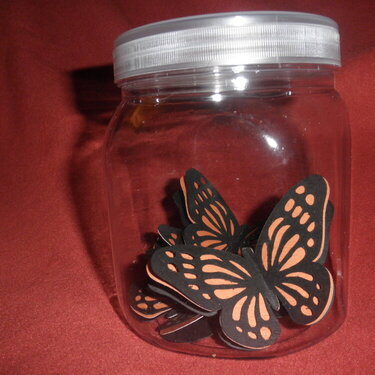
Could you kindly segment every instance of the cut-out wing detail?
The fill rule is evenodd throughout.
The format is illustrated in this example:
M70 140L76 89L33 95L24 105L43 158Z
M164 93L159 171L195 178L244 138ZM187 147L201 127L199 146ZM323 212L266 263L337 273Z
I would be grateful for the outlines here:
M296 271L288 273L284 273L277 278L274 278L274 291L287 311L292 320L297 324L310 325L317 323L328 313L333 302L334 294L334 286L333 279L329 271L323 265L316 263L310 264L302 264Z
M226 305L223 309L220 315L220 320L221 328L226 340L235 345L249 349L259 350L267 347L276 341L280 333L280 328L277 319L269 305L263 294L259 293L245 295L237 299L234 305Z
M261 349L274 343L279 335L279 325L269 303L270 292L256 266L250 256L242 257L232 253L194 246L181 245L156 250L147 267L147 271L151 279L165 289L169 289L171 294L177 294L183 297L205 315L209 316L220 312L219 319L222 331L226 339L237 345L250 350Z
M241 243L248 235L249 230L247 226L240 226L233 213L215 188L201 173L194 169L189 169L180 181L182 190L184 195L186 211L191 223L184 231L183 236L185 243L192 244L196 246L212 248L218 250L226 250L232 252L237 253Z
M149 320L154 319L172 309L167 303L162 301L157 297L154 296L143 288L134 285L131 289L130 287L129 300L130 306L136 315L144 319Z
M158 227L158 232L160 236L168 245L172 246L177 244L181 244L183 243L182 234L182 230L178 228L176 228L163 224Z
M323 265L327 255L329 230L333 207L328 200L329 196L329 187L327 181L319 175L311 175L297 184L289 190L276 206L266 222L259 237L255 253L256 260L264 276L266 283L278 297L294 322L301 324L314 324L326 315L332 303L334 294L334 285L331 274Z
M170 302L162 299L158 294L144 288L135 285L129 289L130 308L140 317L149 320L154 319L172 309ZM160 247L167 247L173 245L182 243L182 230L166 225L160 225L158 229L159 235L161 239L158 239L153 249L148 251L147 255L151 256L156 249ZM162 239L163 243L159 243Z

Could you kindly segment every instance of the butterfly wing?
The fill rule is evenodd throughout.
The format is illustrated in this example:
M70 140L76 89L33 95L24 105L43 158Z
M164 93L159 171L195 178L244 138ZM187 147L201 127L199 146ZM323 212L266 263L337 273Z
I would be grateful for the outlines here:
M326 180L318 175L311 175L291 188L276 206L266 222L260 234L255 252L255 256L268 285L278 297L294 322L301 324L314 324L324 317L328 312L333 300L334 292L334 284L331 274L323 265L327 256L328 249L329 227L333 212L332 206L329 202L329 186Z
M129 299L129 303L131 308L135 314L139 317L143 319L150 320L154 319L172 309L167 303L162 301L158 298L154 297L151 293L140 287L134 286L130 288Z
M158 232L160 236L168 245L172 246L178 244L182 244L183 242L182 235L182 231L181 229L172 227L168 225L163 224L158 227Z
M247 232L244 228L239 226L238 222L233 213L215 188L201 173L194 169L189 169L180 181L185 200L186 212L192 224L186 228L183 235L185 243L192 244L196 246L212 248L218 250L226 250L237 253L239 245L247 234Z
M261 349L275 342L279 334L279 326L266 297L267 292L263 279L255 265L248 261L252 258L246 258L227 252L218 252L212 249L186 245L181 245L158 249L151 258L147 268L147 272L152 280L173 295L177 294L195 307L194 311L199 311L208 316L213 315L220 311L220 323L223 334L227 340L246 349Z
M323 265L316 263L311 264L305 264L298 267L298 271L291 272L282 274L275 283L275 292L291 318L295 323L305 325L311 325L317 323L326 316L330 309L333 302L334 294L334 284L333 279L329 271Z
M189 218L188 218L185 206L185 200L183 192L181 190L177 191L173 194L173 200L178 210L181 222L183 226L184 227L189 226L187 225L191 224Z
M262 293L255 293L246 295L236 300L235 306L225 306L220 315L220 322L224 340L233 346L256 350L263 349L274 343L277 339L280 333L280 328L276 318L266 299Z
M131 308L135 314L144 319L150 320L154 319L168 311L172 310L172 306L170 306L170 302L166 300L160 299L160 296L140 286L133 285L129 291L129 303ZM158 239L154 246L155 247L147 252L148 256L151 256L155 250L160 247L170 246L176 244L182 243L182 230L166 225L160 225L158 229L159 235L162 240Z

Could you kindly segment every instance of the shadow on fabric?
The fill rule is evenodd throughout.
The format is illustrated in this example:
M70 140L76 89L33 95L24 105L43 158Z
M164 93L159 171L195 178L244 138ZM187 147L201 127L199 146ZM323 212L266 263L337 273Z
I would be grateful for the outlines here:
M104 290L116 312L121 316L115 286L106 206L105 177L103 167L103 149L106 129L112 115L120 99L120 93L114 84L112 66L101 66L92 68L82 69L70 72L73 93L77 112L82 115L82 130L73 150L70 161L68 175L72 199L76 212L76 216L91 262Z

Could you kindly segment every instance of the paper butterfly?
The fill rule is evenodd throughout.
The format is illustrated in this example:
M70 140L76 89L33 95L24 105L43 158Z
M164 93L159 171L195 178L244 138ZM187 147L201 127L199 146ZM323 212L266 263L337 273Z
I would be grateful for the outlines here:
M191 244L212 248L218 250L225 250L238 253L242 246L249 245L256 234L256 230L252 230L246 225L240 226L232 211L214 187L201 173L194 169L189 169L180 180L183 195L178 192L173 197L180 214L182 223L186 226L185 230L178 229L167 225L160 225L158 229L159 236L165 241L164 245ZM171 306L149 294L142 288L137 288L137 291L132 290L130 296L130 306L137 315L148 320L153 319L171 310ZM168 322L169 329L175 321L174 328L184 329L183 314L179 314ZM186 319L186 325L192 325L191 316ZM202 316L198 315L193 319L201 320ZM164 331L162 326L159 331L162 336ZM202 334L208 330L201 330ZM201 327L204 322L200 322Z
M212 248L198 246L214 238L219 247L225 243L225 237L214 236L225 224L226 234L235 232L240 239L238 227L232 218L223 222L221 218L223 210L207 209L197 202L186 201L190 216L192 210L197 214L190 219L204 224L212 230L202 234L200 226L187 229L186 238L190 238L193 245L178 245L157 249L152 256L147 267L147 272L154 285L149 286L158 292L178 301L191 310L203 315L210 316L219 312L222 339L233 347L250 350L263 349L274 343L280 335L280 327L274 311L278 311L281 303L293 321L298 324L309 325L317 323L328 313L334 298L334 284L331 274L323 265L327 256L329 228L334 209L329 201L329 187L327 181L319 175L311 175L290 189L272 211L261 232L254 253L243 249L241 257L234 252L218 251ZM210 198L209 190L204 194L200 187L196 187L203 201Z
M182 190L184 194L186 212L191 224L187 226L183 233L184 244L191 244L202 247L206 247L218 250L224 250L237 253L247 240L254 234L254 229L252 232L247 224L240 226L236 218L217 190L213 186L201 173L194 169L190 169L186 172L186 176L181 178L180 182Z

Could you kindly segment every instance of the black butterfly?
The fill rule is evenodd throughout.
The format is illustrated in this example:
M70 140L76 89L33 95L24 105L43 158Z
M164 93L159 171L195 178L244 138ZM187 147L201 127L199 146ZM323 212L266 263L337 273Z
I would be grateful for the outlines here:
M231 210L219 193L209 181L201 173L194 169L189 169L186 174L180 181L181 187L184 194L186 212L191 224L186 227L183 233L184 243L212 249L229 251L233 253L238 253L241 248L245 246L253 239L256 234L256 229L250 230L249 225L244 225L240 226L236 218Z
M309 325L317 323L328 313L334 298L334 284L331 274L323 265L327 256L329 228L334 209L329 201L329 187L327 181L319 175L311 175L290 189L276 206L267 220L260 234L254 253L242 250L243 256L237 255L237 251L218 251L214 248L195 246L198 237L201 244L208 240L209 234L197 234L202 228L195 227L187 231L186 237L192 239L193 245L178 245L157 249L151 258L147 268L148 275L156 286L151 287L175 300L185 300L184 305L199 314L210 316L220 312L221 337L231 346L249 350L265 348L276 341L280 333L280 327L274 311L278 311L281 303L293 321L298 324ZM208 218L213 219L201 204L211 198L208 190L204 195L199 185L195 187L203 200L192 203L186 200L190 218L200 224L207 224ZM225 233L236 233L237 238L242 238L236 222L230 216L221 227L229 229ZM213 215L216 220L215 225L210 226L210 234L216 233L218 218ZM216 236L221 239L220 246L225 243L224 237ZM198 215L205 216L207 220L199 219ZM193 210L197 216L191 216Z
M242 246L250 245L253 241L257 230L252 230L246 225L240 226L232 211L214 187L201 173L194 169L189 169L180 180L182 192L177 192L173 198L179 211L182 223L186 226L185 230L161 224L158 229L159 236L164 242L164 246L173 246L179 244L193 244L198 246L234 252L239 252ZM174 306L158 299L155 294L151 293L144 288L138 288L130 294L130 305L133 311L141 318L151 320L171 310ZM176 314L167 323L169 330L159 329L160 334L174 330L186 328L183 323L185 314ZM205 323L201 316L193 317L202 327ZM187 316L185 320L186 325L192 326L192 316ZM209 329L201 330L201 335ZM174 339L178 336L174 335Z

